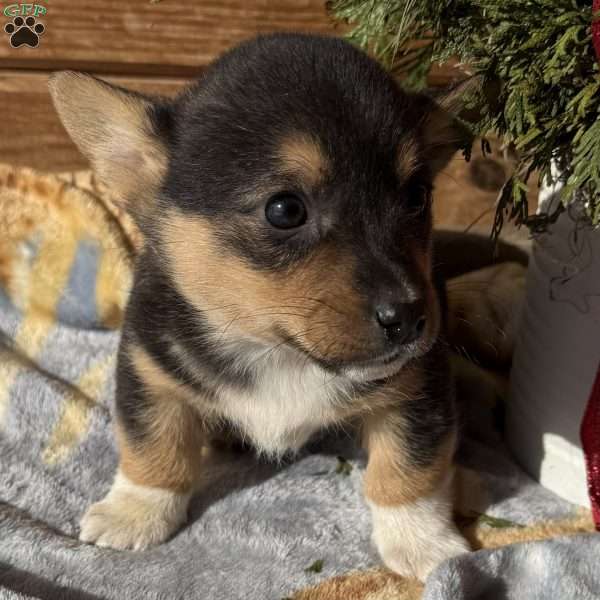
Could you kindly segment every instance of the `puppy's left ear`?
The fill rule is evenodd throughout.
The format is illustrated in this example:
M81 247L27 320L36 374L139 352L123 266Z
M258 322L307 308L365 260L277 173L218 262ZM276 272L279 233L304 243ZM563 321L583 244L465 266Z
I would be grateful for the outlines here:
M473 134L465 124L469 119L466 99L476 92L479 81L473 78L456 85L450 89L434 96L419 96L418 101L424 113L422 118L425 156L434 175L443 169L458 150L462 148L469 148L473 141Z
M167 138L160 130L159 115L164 113L159 104L148 98L113 85L91 76L73 72L61 72L52 76L49 83L51 95L62 122L70 136L81 151L89 160L101 180L128 205L134 214L149 207L144 205L152 202L165 174L167 163Z

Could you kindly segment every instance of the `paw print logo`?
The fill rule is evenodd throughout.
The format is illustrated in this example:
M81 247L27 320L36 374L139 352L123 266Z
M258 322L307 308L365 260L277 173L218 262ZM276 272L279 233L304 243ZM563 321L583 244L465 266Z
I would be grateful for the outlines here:
M39 38L45 31L45 26L41 23L37 22L33 16L30 16L25 19L19 16L14 18L12 22L5 25L4 30L10 36L10 43L13 48L17 48L24 45L34 48L38 46L39 42Z

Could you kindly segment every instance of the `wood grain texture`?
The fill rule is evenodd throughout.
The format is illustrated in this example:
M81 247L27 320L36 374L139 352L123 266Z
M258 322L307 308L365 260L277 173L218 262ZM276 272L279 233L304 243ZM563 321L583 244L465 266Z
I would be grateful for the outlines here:
M86 167L87 163L71 141L61 124L55 111L47 87L48 72L29 72L20 70L0 70L0 103L4 116L0 125L0 161L18 165L30 166L41 170L58 171L77 169ZM169 96L174 94L187 83L190 79L178 78L127 76L103 76L103 78L119 85L145 93ZM453 75L449 71L436 76L432 83L446 83Z
M113 0L51 0L37 0L47 7L47 14L39 19L47 28L37 48L12 48L0 26L0 104L6 116L0 126L0 161L54 171L84 167L86 163L67 136L56 115L46 88L47 72L65 69L81 70L99 74L133 89L153 93L171 94L188 80L198 75L210 61L239 42L260 33L276 31L302 31L330 35L342 35L343 27L333 22L327 14L324 0L131 0L124 2ZM432 74L432 83L440 86L455 75L449 69Z
M0 71L0 105L4 114L0 127L0 162L29 166L41 170L60 171L87 167L87 162L71 141L61 124L55 111L47 87L48 73L21 73L10 71ZM170 96L186 84L185 80L135 77L114 77L104 77L109 81L142 92Z
M49 12L40 20L47 27L39 46L34 49L23 46L15 50L7 43L0 43L0 67L10 68L43 69L69 68L104 73L146 74L190 77L222 52L241 41L257 34L275 31L302 31L332 35L340 30L327 15L324 0L161 0L155 3L148 0L130 0L126 2L111 0L53 0L45 4Z

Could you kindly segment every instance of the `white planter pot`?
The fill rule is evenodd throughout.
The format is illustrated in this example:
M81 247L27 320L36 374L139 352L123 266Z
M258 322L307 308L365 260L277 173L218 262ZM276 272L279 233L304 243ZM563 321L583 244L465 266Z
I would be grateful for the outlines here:
M562 215L549 232L535 240L528 275L526 300L518 335L511 376L511 395L507 412L507 441L517 460L541 484L574 503L589 507L585 466L580 437L580 426L600 362L600 231L581 226L577 209L571 209ZM541 206L546 209L556 202L555 188L543 190L540 196Z

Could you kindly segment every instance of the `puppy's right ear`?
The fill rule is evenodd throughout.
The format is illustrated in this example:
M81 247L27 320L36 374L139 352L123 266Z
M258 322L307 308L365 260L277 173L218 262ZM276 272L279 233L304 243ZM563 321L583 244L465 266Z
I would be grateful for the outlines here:
M48 84L54 103L62 122L70 136L81 151L90 161L99 178L130 207L133 213L144 212L153 201L166 172L167 164L167 139L158 117L164 118L166 109L163 105L139 94L125 90L89 75L72 72L61 72L52 76Z

